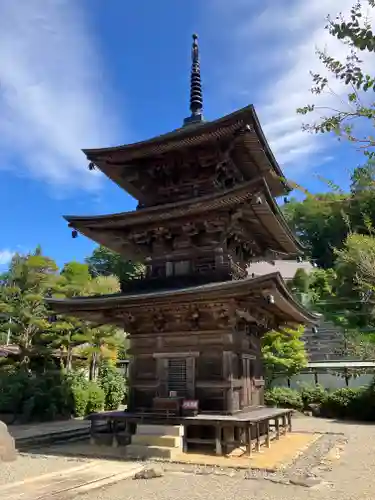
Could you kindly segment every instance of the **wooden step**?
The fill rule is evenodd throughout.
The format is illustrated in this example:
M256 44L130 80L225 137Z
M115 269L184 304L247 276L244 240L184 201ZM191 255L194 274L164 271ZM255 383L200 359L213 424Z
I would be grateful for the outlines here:
M179 437L183 436L184 428L183 426L162 425L142 424L137 425L136 435L149 435L158 436L163 437L161 436Z
M136 434L132 437L131 444L137 445L150 446L157 446L175 448L181 446L181 436L164 436L140 434Z
M125 453L128 458L141 460L149 458L155 458L172 459L174 455L180 453L180 449L162 446L146 446L138 444L131 444L126 446Z

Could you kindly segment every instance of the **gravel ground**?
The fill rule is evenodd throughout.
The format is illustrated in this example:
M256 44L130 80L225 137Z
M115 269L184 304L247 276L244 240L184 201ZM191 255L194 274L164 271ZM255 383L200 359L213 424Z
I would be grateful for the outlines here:
M241 471L219 470L217 474L209 474L205 471L197 469L188 471L168 466L163 477L149 480L126 480L100 490L92 491L88 494L78 496L73 500L130 500L142 498L142 500L174 500L178 498L189 498L189 500L252 500L310 500L326 499L333 500L370 500L374 499L375 479L375 426L346 423L310 418L300 418L294 420L294 430L309 432L320 432L324 435L302 456L282 472L277 474L266 474L252 471L248 474ZM330 459L326 459L328 451ZM341 455L334 459L335 454Z
M61 471L78 466L84 461L80 459L49 456L20 454L15 462L4 463L0 462L0 486L8 484L13 482L20 481L43 474Z

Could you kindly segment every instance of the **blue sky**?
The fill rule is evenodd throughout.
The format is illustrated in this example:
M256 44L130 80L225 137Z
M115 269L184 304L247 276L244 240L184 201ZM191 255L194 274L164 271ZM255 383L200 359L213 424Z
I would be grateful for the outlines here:
M134 200L100 174L89 172L81 148L117 145L142 140L178 127L189 113L188 104L191 33L199 32L206 119L213 119L249 104L254 104L272 148L287 177L314 191L326 187L315 178L318 173L338 183L347 183L348 171L361 161L358 153L332 139L313 136L301 131L302 118L294 113L297 107L311 102L309 70L319 68L314 48L327 46L334 55L343 58L347 48L331 42L324 29L325 15L349 8L353 0L263 0L191 0L187 2L170 0L127 2L120 0L2 0L0 4L0 147L1 209L0 265L4 266L13 252L32 250L38 244L61 265L70 260L83 260L95 246L83 236L73 240L62 214L88 215L130 210L136 206ZM334 105L346 89L335 88L336 95L324 97L327 105Z

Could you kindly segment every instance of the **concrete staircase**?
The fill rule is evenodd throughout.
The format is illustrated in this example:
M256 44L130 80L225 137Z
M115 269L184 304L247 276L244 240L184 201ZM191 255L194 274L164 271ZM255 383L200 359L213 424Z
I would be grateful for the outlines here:
M136 434L132 436L132 441L126 448L126 456L130 458L137 459L157 458L164 459L172 459L178 454L182 453L183 426L161 425L155 425L139 424L137 428Z

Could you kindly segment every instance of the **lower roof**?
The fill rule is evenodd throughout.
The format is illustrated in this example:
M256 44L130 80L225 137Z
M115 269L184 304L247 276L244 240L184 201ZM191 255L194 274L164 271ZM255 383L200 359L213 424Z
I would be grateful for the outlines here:
M226 298L247 300L251 303L252 295L257 292L261 294L266 298L267 294L272 294L274 298L274 304L267 304L266 308L271 311L285 323L312 324L318 322L319 317L302 306L290 293L280 274L276 272L268 275L238 280L228 281L178 289L144 293L118 294L84 297L77 297L70 299L47 299L47 302L56 313L63 314L69 314L100 323L106 323L104 312L114 309L123 309L156 307L174 303L197 303L207 300L222 300Z

